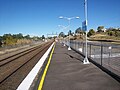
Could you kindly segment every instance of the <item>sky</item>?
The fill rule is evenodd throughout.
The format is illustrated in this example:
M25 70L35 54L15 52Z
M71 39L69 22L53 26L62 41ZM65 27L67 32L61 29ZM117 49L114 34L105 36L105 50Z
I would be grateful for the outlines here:
M26 35L28 34L32 36L40 36L44 35L47 36L47 34L59 34L60 32L64 32L66 35L69 30L68 29L64 29L61 27L58 26L66 26L64 27L68 26L68 20L64 19L59 19L60 16L67 17L69 18L78 16L81 18L77 19L72 19L70 23L70 29L73 33L77 28L82 26L82 22L85 20L84 9L84 0L0 0L0 35L8 34L9 33L14 34L23 33L21 34ZM88 30L90 29L94 29L96 30L98 26L105 26L105 28L114 27L120 27L120 0L88 0Z

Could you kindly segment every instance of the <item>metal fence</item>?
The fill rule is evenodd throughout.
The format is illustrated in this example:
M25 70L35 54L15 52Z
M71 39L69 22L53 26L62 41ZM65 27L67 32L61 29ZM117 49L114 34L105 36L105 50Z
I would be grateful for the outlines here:
M90 58L94 61L107 69L112 72L119 76L120 76L120 46L118 45L108 44L101 42L96 42L98 43L94 42L88 42L88 48L87 46L88 52L88 54L87 52L89 58ZM70 47L71 47L85 55L85 43L84 41L80 42L82 41L75 41L71 40L70 43ZM63 43L66 43L64 44L69 45L69 41L66 40L66 42L64 39Z

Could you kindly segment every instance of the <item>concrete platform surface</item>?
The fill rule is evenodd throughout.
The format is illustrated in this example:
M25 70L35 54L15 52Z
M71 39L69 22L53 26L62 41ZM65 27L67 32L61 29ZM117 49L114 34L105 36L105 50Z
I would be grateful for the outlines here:
M112 78L112 77L107 74L91 63L86 65L84 65L82 61L83 61L84 58L80 55L78 54L74 51L73 50L69 51L68 52L67 47L65 47L61 44L60 43L56 43L55 51L54 51L50 66L49 67L44 83L43 88L43 90L120 90L120 83Z

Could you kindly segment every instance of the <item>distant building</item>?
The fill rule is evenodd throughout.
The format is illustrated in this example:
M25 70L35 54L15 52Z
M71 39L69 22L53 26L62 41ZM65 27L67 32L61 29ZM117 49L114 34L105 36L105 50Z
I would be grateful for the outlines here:
M108 29L105 28L101 29L103 32L107 32L105 31Z

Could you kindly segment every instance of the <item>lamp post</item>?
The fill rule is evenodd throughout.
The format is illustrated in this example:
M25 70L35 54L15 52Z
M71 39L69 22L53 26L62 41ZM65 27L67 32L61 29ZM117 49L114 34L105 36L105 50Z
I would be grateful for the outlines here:
M57 26L62 28L62 30L65 30L69 27L67 26L59 25ZM63 41L64 45L65 46L66 46L65 43L65 38L63 36L64 43Z
M79 19L79 17L69 17L71 18L61 16L58 18L63 19L69 20L68 21L69 31L70 29L70 23L72 19ZM71 50L70 45L70 33L69 35L69 41L68 50Z
M87 56L87 0L85 0L85 4L84 2L85 8L85 12L84 10L85 14L85 23L86 35L86 46L85 57L83 61L83 64L89 64L90 63Z

